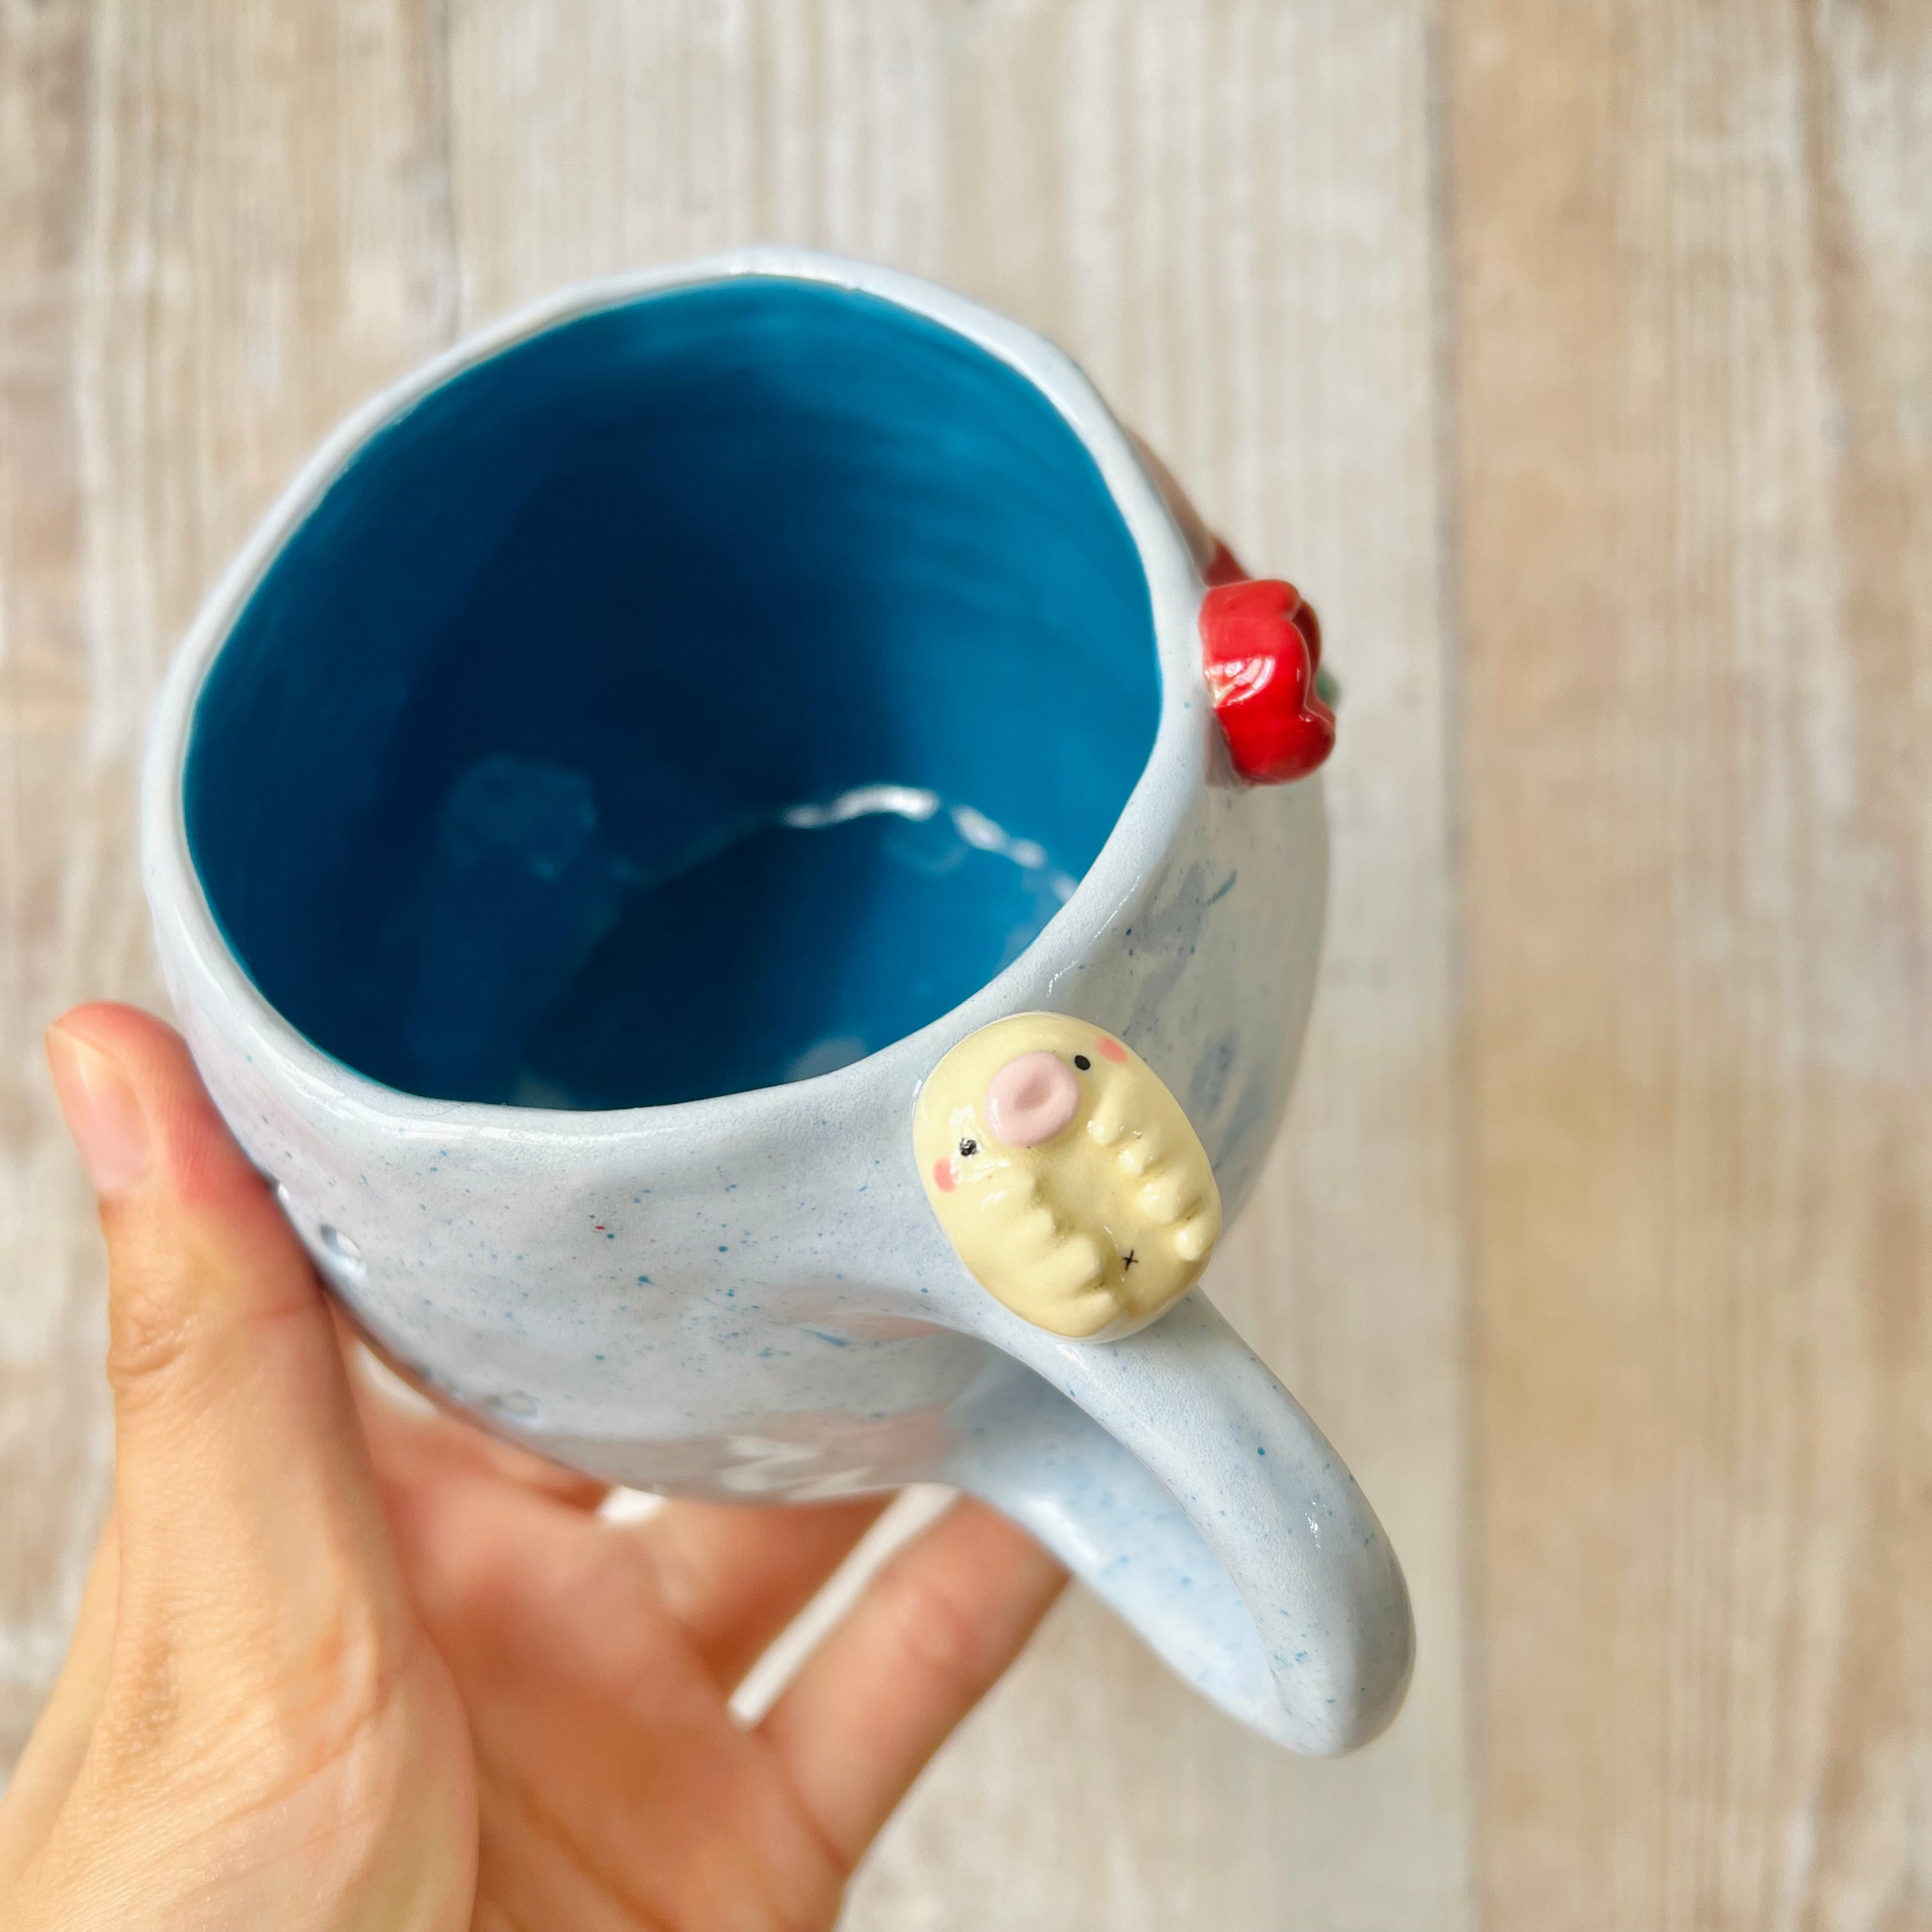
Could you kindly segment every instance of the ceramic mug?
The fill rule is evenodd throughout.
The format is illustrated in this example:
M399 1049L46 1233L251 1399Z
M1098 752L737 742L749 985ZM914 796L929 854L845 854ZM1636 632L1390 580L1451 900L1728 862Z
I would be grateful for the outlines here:
M1082 1342L1024 1318L968 1274L929 1204L912 1146L921 1083L958 1042L1016 1013L1054 1013L1133 1050L1191 1120L1228 1214L1249 1195L1282 1111L1313 986L1324 895L1325 837L1318 785L1246 784L1225 743L1202 653L1204 568L1130 440L1069 360L1016 324L905 276L796 251L759 250L572 290L469 340L369 404L329 441L272 512L200 614L162 694L144 778L145 872L165 977L209 1089L334 1289L370 1337L441 1396L550 1458L614 1481L703 1498L819 1499L934 1479L981 1496L1037 1534L1184 1676L1237 1718L1299 1751L1338 1753L1376 1734L1400 1704L1413 1652L1406 1591L1386 1535L1334 1450L1197 1289L1126 1340Z

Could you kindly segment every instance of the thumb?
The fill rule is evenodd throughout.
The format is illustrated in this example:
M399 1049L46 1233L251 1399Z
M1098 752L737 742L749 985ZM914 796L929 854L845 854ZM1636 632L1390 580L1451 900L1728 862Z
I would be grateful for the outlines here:
M229 1637L267 1635L274 1651L304 1640L304 1608L319 1619L340 1618L344 1579L382 1622L400 1604L377 1497L324 1297L313 1268L283 1215L214 1109L180 1036L158 1019L129 1007L97 1004L74 1010L49 1030L46 1045L55 1088L96 1192L109 1253L109 1373L114 1394L124 1606L154 1596L220 1606Z

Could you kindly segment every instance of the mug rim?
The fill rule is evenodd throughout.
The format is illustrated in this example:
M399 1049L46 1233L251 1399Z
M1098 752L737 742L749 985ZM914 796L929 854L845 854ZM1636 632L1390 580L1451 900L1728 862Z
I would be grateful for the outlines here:
M1072 358L1030 328L942 286L903 272L810 250L764 244L574 284L512 311L407 372L349 415L315 451L263 517L202 604L166 674L150 728L142 783L143 872L163 964L190 966L202 976L225 1026L247 1036L253 1058L326 1103L338 1118L389 1127L434 1122L439 1133L531 1134L590 1141L644 1129L690 1131L764 1107L788 1109L807 1094L836 1104L883 1080L910 1099L950 1046L997 1018L1030 1008L1102 938L1176 833L1208 772L1210 717L1195 640L1202 586L1186 540L1125 430ZM652 1106L594 1110L556 1109L417 1095L377 1081L330 1054L298 1030L258 988L218 923L188 844L184 778L194 715L208 674L254 591L292 535L370 439L447 382L522 342L571 320L676 288L756 278L812 283L869 296L938 325L1009 366L1046 400L1091 458L1132 542L1147 582L1161 686L1159 723L1148 758L1100 849L1070 898L1017 958L944 1014L847 1066L800 1081Z

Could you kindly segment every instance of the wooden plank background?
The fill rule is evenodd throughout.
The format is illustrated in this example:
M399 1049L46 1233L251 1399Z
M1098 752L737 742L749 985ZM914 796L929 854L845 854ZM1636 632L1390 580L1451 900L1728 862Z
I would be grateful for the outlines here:
M304 452L355 400L459 333L562 280L764 237L885 259L962 286L1056 335L1173 463L1240 550L1318 593L1346 687L1330 946L1303 1078L1262 1196L1214 1269L1214 1292L1354 1460L1406 1558L1422 1632L1415 1694L1388 1738L1340 1766L1282 1758L1183 1693L1091 1604L1072 1598L897 1819L856 1888L854 1927L1232 1932L1932 1927L1932 10L1911 0L0 0L0 1763L18 1747L58 1661L107 1476L95 1238L38 1060L39 1027L83 994L157 998L133 861L131 787L146 702L199 596Z

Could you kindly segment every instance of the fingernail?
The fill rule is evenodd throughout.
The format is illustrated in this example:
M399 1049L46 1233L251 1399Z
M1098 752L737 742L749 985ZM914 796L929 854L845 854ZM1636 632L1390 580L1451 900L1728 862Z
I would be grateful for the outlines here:
M146 1118L123 1069L113 1056L56 1026L47 1032L46 1045L55 1088L82 1162L98 1194L107 1198L124 1192L143 1176L149 1163L150 1145Z

